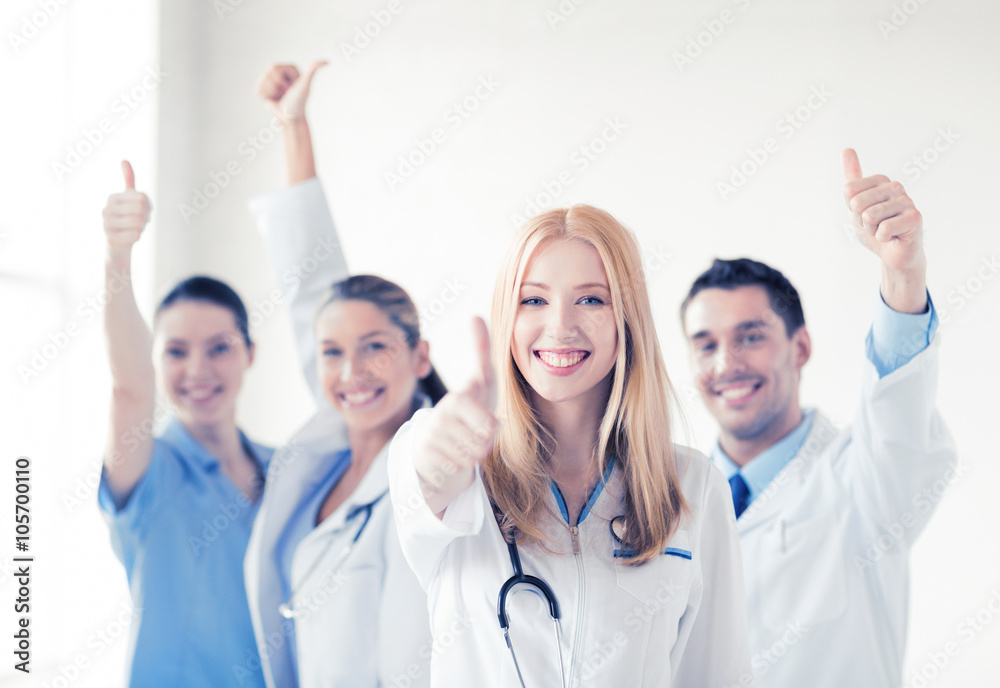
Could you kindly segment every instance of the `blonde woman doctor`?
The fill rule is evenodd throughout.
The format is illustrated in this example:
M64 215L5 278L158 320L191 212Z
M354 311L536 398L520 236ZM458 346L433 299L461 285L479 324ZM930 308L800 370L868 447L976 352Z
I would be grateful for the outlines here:
M403 290L393 283L371 275L349 277L315 168L309 130L304 114L311 79L323 62L316 62L301 76L293 66L274 66L260 79L259 92L283 123L290 187L255 200L250 206L265 235L276 274L289 302L304 375L316 398L319 411L274 457L245 562L247 592L266 681L270 687L427 686L431 648L425 596L400 551L389 502L386 463L388 441L412 413L445 393L429 362L427 342L420 340L416 307Z
M671 391L653 322L638 245L632 234L606 212L588 205L548 211L528 221L515 239L497 283L492 310L493 354L484 324L478 327L479 374L467 390L446 396L436 408L418 412L392 442L389 465L393 505L404 553L428 593L436 651L431 661L432 685L438 688L549 687L720 687L751 685L741 558L729 486L704 455L673 444Z

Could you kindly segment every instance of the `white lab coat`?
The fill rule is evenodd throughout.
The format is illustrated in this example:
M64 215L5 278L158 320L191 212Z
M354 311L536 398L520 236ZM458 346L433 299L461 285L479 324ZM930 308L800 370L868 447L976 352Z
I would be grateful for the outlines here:
M783 469L737 520L745 573L752 661L758 686L772 688L807 686L814 688L886 688L900 683L906 638L910 547L928 520L939 496L923 491L954 475L956 457L953 442L935 407L938 360L936 339L921 354L880 380L872 363L866 364L860 405L852 424L841 432L819 413L798 455Z
M580 555L573 555L569 529L562 521L553 496L548 497L553 516L546 526L555 541L555 556L528 544L519 547L524 573L542 578L552 587L562 612L562 653L567 680L573 687L683 687L747 685L751 682L741 562L730 491L720 472L701 453L678 449L681 487L692 512L669 543L669 547L690 552L690 559L664 554L650 564L632 568L612 555L616 547L609 521L622 512L622 470L617 466L579 527ZM500 687L521 686L498 624L497 601L500 588L514 571L480 477L448 506L442 521L436 518L424 501L411 455L414 429L430 411L419 411L397 434L390 447L389 467L391 495L403 552L427 591L434 639L431 671L434 688ZM558 686L560 681L553 628L537 597L522 594L510 599L511 637L527 687Z
M353 507L369 503L388 488L387 447L382 450L350 498L299 543L292 557L291 583L296 608L306 607L310 612L293 621L300 687L427 686L429 678L430 632L424 594L400 551L388 495L375 506L370 520L338 575L330 572L360 527L360 518L344 524ZM251 207L269 245L270 256L291 313L304 376L314 393L319 411L272 459L261 504L245 559L246 588L267 684L279 688L295 685L288 659L289 623L278 614L278 605L288 600L279 578L274 552L299 501L325 476L333 456L349 446L346 424L322 393L318 380L313 320L321 299L332 283L347 276L347 270L319 181L315 178L254 200Z

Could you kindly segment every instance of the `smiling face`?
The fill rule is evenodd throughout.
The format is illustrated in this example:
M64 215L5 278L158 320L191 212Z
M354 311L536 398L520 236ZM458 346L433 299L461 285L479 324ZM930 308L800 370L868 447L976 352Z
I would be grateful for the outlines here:
M236 397L242 383L244 374L253 360L253 349L248 347L237 327L233 313L226 308L209 302L181 300L162 310L156 320L154 354L161 386L174 406L178 419L186 426L214 425L223 422L234 422Z
M554 403L606 395L608 377L617 357L618 336L607 277L601 257L593 245L578 239L543 240L529 260L521 283L511 349L515 364L531 388L533 396Z
M727 440L760 442L765 448L793 429L801 417L798 399L798 386L801 368L809 358L811 347L808 333L803 325L789 337L782 319L772 310L766 289L758 286L743 286L732 289L710 288L697 292L685 311L684 326L697 385L705 405L721 426L724 450Z
M319 366L320 379L327 397L353 431L384 430L392 435L409 417L418 379L431 372L427 343L421 340L413 350L407 345L404 332L380 309L370 302L358 300L331 301L317 316L316 333L320 349Z

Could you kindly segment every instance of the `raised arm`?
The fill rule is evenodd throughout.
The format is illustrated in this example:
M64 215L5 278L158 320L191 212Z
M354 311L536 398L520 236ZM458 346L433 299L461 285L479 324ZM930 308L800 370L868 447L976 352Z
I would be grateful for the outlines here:
M324 193L316 176L311 137L305 115L305 110L313 75L327 62L315 61L303 75L292 65L274 65L267 70L258 82L258 93L273 114L281 121L285 146L288 187L253 199L250 208L267 245L270 260L290 314L303 375L318 405L322 406L327 402L319 384L316 364L317 348L313 328L316 311L332 284L348 276L347 267Z
M152 336L138 309L132 288L131 273L132 246L140 237L149 219L152 205L146 195L135 190L133 171L129 163L122 161L126 186L125 191L109 196L103 215L107 245L105 276L108 293L112 295L104 311L104 325L113 386L111 416L107 449L104 459L106 480L115 498L124 501L146 471L152 454L153 440L149 432L134 432L152 418L155 405L155 381L152 360Z
M926 258L923 247L922 218L900 183L881 175L862 178L856 153L848 148L842 157L845 180L844 195L860 242L879 257L882 266L881 294L884 304L879 304L868 342L868 355L872 365L865 368L861 401L851 427L851 443L842 453L851 494L876 526L885 527L906 522L905 539L911 543L931 515L934 503L923 498L925 490L946 475L957 459L954 443L936 408L938 366L935 313L926 288Z

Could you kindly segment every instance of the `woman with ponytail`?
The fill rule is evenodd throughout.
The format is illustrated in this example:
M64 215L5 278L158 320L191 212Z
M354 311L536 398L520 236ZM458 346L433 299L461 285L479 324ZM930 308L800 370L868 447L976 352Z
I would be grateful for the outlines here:
M274 457L245 563L247 591L266 681L273 688L428 686L431 649L426 598L400 550L388 496L387 454L389 440L415 410L433 405L446 391L430 363L427 342L420 337L418 311L407 293L395 283L373 275L349 276L314 163L311 139L304 111L312 76L323 63L317 62L302 76L294 66L273 66L260 81L259 92L283 124L289 187L254 200L251 206L268 244L269 254L292 317L304 377L313 392L318 411Z

